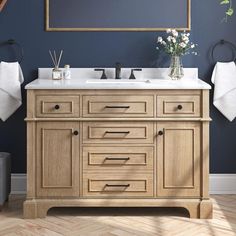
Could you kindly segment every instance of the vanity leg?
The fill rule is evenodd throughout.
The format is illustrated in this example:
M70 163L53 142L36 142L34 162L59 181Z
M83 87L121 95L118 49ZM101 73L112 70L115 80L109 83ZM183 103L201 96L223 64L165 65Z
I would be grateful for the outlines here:
M37 209L37 218L46 218L48 210L51 208L48 204L38 204Z
M24 206L23 213L25 219L29 219L44 218L46 217L47 213L50 208L48 205L49 204L40 204L38 203L34 200L28 200L24 202Z
M33 200L27 200L24 202L23 209L23 215L25 219L33 219L37 218L37 205L35 201Z
M185 207L188 211L191 219L198 219L199 217L199 203L193 203L191 204L187 204L189 205Z
M212 219L213 215L213 205L211 200L203 200L200 204L200 219Z

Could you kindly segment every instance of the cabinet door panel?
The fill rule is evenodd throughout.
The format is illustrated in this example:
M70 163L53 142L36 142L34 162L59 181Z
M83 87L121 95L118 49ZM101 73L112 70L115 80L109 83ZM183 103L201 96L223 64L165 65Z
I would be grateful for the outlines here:
M158 196L173 196L186 197L193 196L200 197L200 128L200 124L191 122L179 122L173 123L169 122L167 123L161 123L157 125L158 131L163 131L163 135L158 135L157 139L158 177Z
M37 188L37 196L73 196L78 194L78 177L79 173L74 172L79 170L79 136L76 136L72 133L76 130L79 130L78 123L74 123L56 122L54 123L47 122L43 123L37 123L37 143L38 147L37 160L37 173L38 177Z

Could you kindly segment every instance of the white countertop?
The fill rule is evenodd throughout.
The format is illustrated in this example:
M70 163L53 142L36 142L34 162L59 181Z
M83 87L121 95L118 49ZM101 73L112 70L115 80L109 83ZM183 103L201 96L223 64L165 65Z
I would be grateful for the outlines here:
M72 68L72 80L58 80L58 81L50 79L52 69L48 68L39 68L39 78L26 85L25 89L86 89L86 90L90 89L94 90L99 89L103 89L107 90L130 89L134 90L137 89L180 89L211 89L211 86L202 80L198 79L198 70L195 68L191 68L185 69L185 77L180 80L171 80L168 76L168 69L150 68L143 69L143 72L136 72L135 75L137 79L135 80L129 80L128 78L130 74L130 68L126 68L122 69L122 78L124 79L119 80L111 79L103 80L99 79L102 74L95 72L93 68ZM107 68L106 71L108 78L114 78L114 68Z
M140 81L127 81L118 83L112 79L112 82L102 81L95 82L95 79L91 80L84 79L84 80L73 79L69 80L63 80L57 81L46 79L37 79L26 85L26 89L71 89L106 89L114 90L121 89L150 89L148 90L155 89L211 89L211 86L205 82L199 79L182 79L177 81L164 79L156 79L156 81L153 79L149 80L152 82L146 82L148 80Z

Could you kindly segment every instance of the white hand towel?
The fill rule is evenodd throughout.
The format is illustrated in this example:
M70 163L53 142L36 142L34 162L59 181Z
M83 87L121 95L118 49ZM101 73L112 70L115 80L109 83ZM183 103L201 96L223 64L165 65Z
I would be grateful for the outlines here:
M21 105L22 104L21 87L22 82L23 84L24 79L22 71L20 66L18 62L9 63L3 62L1 62L0 65L0 119L2 119L2 121L6 121Z
M226 63L222 62L217 62L217 63L214 69L212 77L212 83L215 84L214 96L213 103L216 108L230 121L233 121L236 116L236 66L234 62L230 62Z

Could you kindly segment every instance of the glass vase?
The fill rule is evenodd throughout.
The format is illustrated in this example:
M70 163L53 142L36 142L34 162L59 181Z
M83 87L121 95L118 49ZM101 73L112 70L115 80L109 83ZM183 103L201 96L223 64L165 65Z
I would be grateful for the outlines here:
M182 60L180 56L173 56L172 55L171 60L170 66L169 71L170 69L169 73L169 77L173 80L177 80L181 79L184 75L183 64L182 65Z

